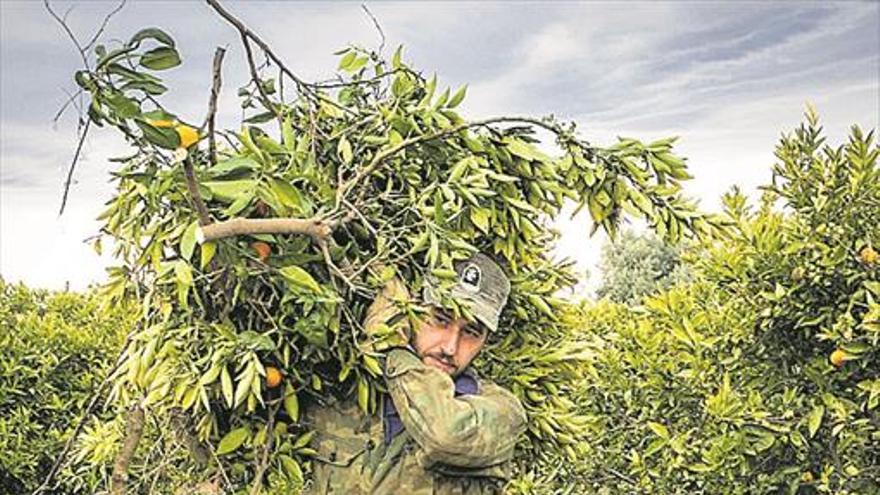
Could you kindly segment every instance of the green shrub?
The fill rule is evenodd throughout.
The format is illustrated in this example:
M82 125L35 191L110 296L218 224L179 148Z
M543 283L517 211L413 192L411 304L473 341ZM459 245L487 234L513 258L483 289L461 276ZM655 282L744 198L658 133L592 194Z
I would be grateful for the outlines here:
M27 289L24 285L9 284L0 279L0 453L0 493L26 493L36 488L51 467L93 392L97 389L131 325L130 317L123 308L104 310L95 295ZM88 479L72 479L71 484L88 483Z
M717 494L794 493L880 494L880 304L880 265L869 253L880 239L880 173L873 138L854 127L848 144L835 149L824 145L815 115L808 111L808 122L792 135L784 136L778 148L774 180L755 211L748 207L745 197L736 191L725 198L730 236L710 240L692 257L696 281L649 297L641 307L631 308L604 302L583 305L577 318L596 355L578 401L585 415L595 418L591 455L586 456L577 482L589 493L698 493ZM846 361L837 368L828 359L834 350L843 351Z

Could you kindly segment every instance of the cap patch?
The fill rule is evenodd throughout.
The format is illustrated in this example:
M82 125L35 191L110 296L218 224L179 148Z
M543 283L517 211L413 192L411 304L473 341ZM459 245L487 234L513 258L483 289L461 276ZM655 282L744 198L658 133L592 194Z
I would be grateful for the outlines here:
M479 292L482 278L482 271L478 265L471 263L466 266L462 272L460 278L460 285L464 288L471 292Z

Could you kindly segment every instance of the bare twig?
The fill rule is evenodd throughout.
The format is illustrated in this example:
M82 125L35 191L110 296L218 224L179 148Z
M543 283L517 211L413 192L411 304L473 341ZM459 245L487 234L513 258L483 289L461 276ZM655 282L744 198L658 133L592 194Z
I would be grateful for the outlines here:
M278 122L279 126L283 125L283 120L275 105L266 93L261 83L256 65L254 59L250 42L245 33L241 33L242 44L243 44L252 80L256 87L264 106L274 115Z
M88 69L90 69L90 65L87 58L86 53L87 49L83 47L66 22L67 13L63 18L58 15L51 6L48 0L44 0L44 6L49 13L59 24L73 43L75 46L82 60L84 66Z
M62 88L62 90L68 95L68 99L64 102L54 116L52 120L53 124L57 124L58 121L64 113L67 108L74 102L76 98L83 94L83 90L81 89L74 93L70 93Z
M260 463L256 471L254 481L249 495L257 495L260 493L264 475L269 465L269 457L274 445L274 428L275 416L280 408L281 401L269 408L268 412L269 416L267 420L267 438L262 455Z
M126 435L124 439L123 445L115 460L111 480L111 487L110 491L112 495L125 495L129 464L135 453L144 431L145 415L144 409L140 404L136 404L129 411L126 423Z
M251 39L266 55L286 75L296 84L299 91L315 100L324 101L349 114L356 113L350 109L322 96L318 93L313 85L303 80L289 69L267 44L238 19L223 7L218 0L205 0L209 5L222 17L235 27L243 38Z
M368 8L366 4L361 4L362 8L367 15L372 21L378 32L380 36L381 40L377 53L381 54L385 44L386 40L385 34L380 24L376 18Z
M103 33L112 17L120 11L121 11L125 4L126 4L126 0L121 0L117 7L107 14L104 19L101 25L89 41L83 48L87 51L96 43L99 38Z
M77 164L86 138L91 125L91 119L87 118L84 124L80 128L77 146L72 160L68 170L64 186L61 205L59 211L59 217L63 214L65 209L71 184L73 179L73 175Z
M317 240L326 239L332 232L334 224L322 218L315 217L307 219L291 218L235 218L227 221L201 226L197 231L197 238L200 243L216 240L232 236L260 234L291 234L308 235Z
M206 123L202 127L207 126L209 149L209 159L212 166L217 163L216 149L215 123L217 108L217 104L222 82L222 64L226 51L224 47L217 47L214 56L212 73L213 73L211 94L210 94L208 114L206 118Z

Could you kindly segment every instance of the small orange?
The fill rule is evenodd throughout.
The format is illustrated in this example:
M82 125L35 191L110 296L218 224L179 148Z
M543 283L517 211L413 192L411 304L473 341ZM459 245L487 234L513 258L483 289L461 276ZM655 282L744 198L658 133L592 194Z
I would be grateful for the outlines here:
M266 242L260 241L256 241L251 244L252 249L256 252L258 257L261 262L265 263L268 259L271 253L271 247Z
M266 383L268 388L274 388L278 386L282 381L283 377L279 369L269 365L266 369Z
M846 358L846 353L840 349L836 349L831 353L830 358L831 364L838 368L843 366L845 362Z
M866 264L871 265L875 264L880 256L871 246L865 246L860 252L860 260Z
M175 129L180 139L180 146L183 148L188 148L199 141L199 131L195 129L186 125L176 125Z

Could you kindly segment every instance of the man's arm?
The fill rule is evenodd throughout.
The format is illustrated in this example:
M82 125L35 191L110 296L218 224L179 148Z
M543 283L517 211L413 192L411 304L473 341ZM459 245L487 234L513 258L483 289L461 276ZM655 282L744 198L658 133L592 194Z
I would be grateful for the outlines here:
M526 414L518 399L505 389L487 383L479 395L454 396L454 384L450 376L423 363L416 355L405 349L392 349L387 355L385 373L389 391L405 428L421 448L430 464L438 462L459 467L483 467L495 465L511 459L517 439L525 430Z

